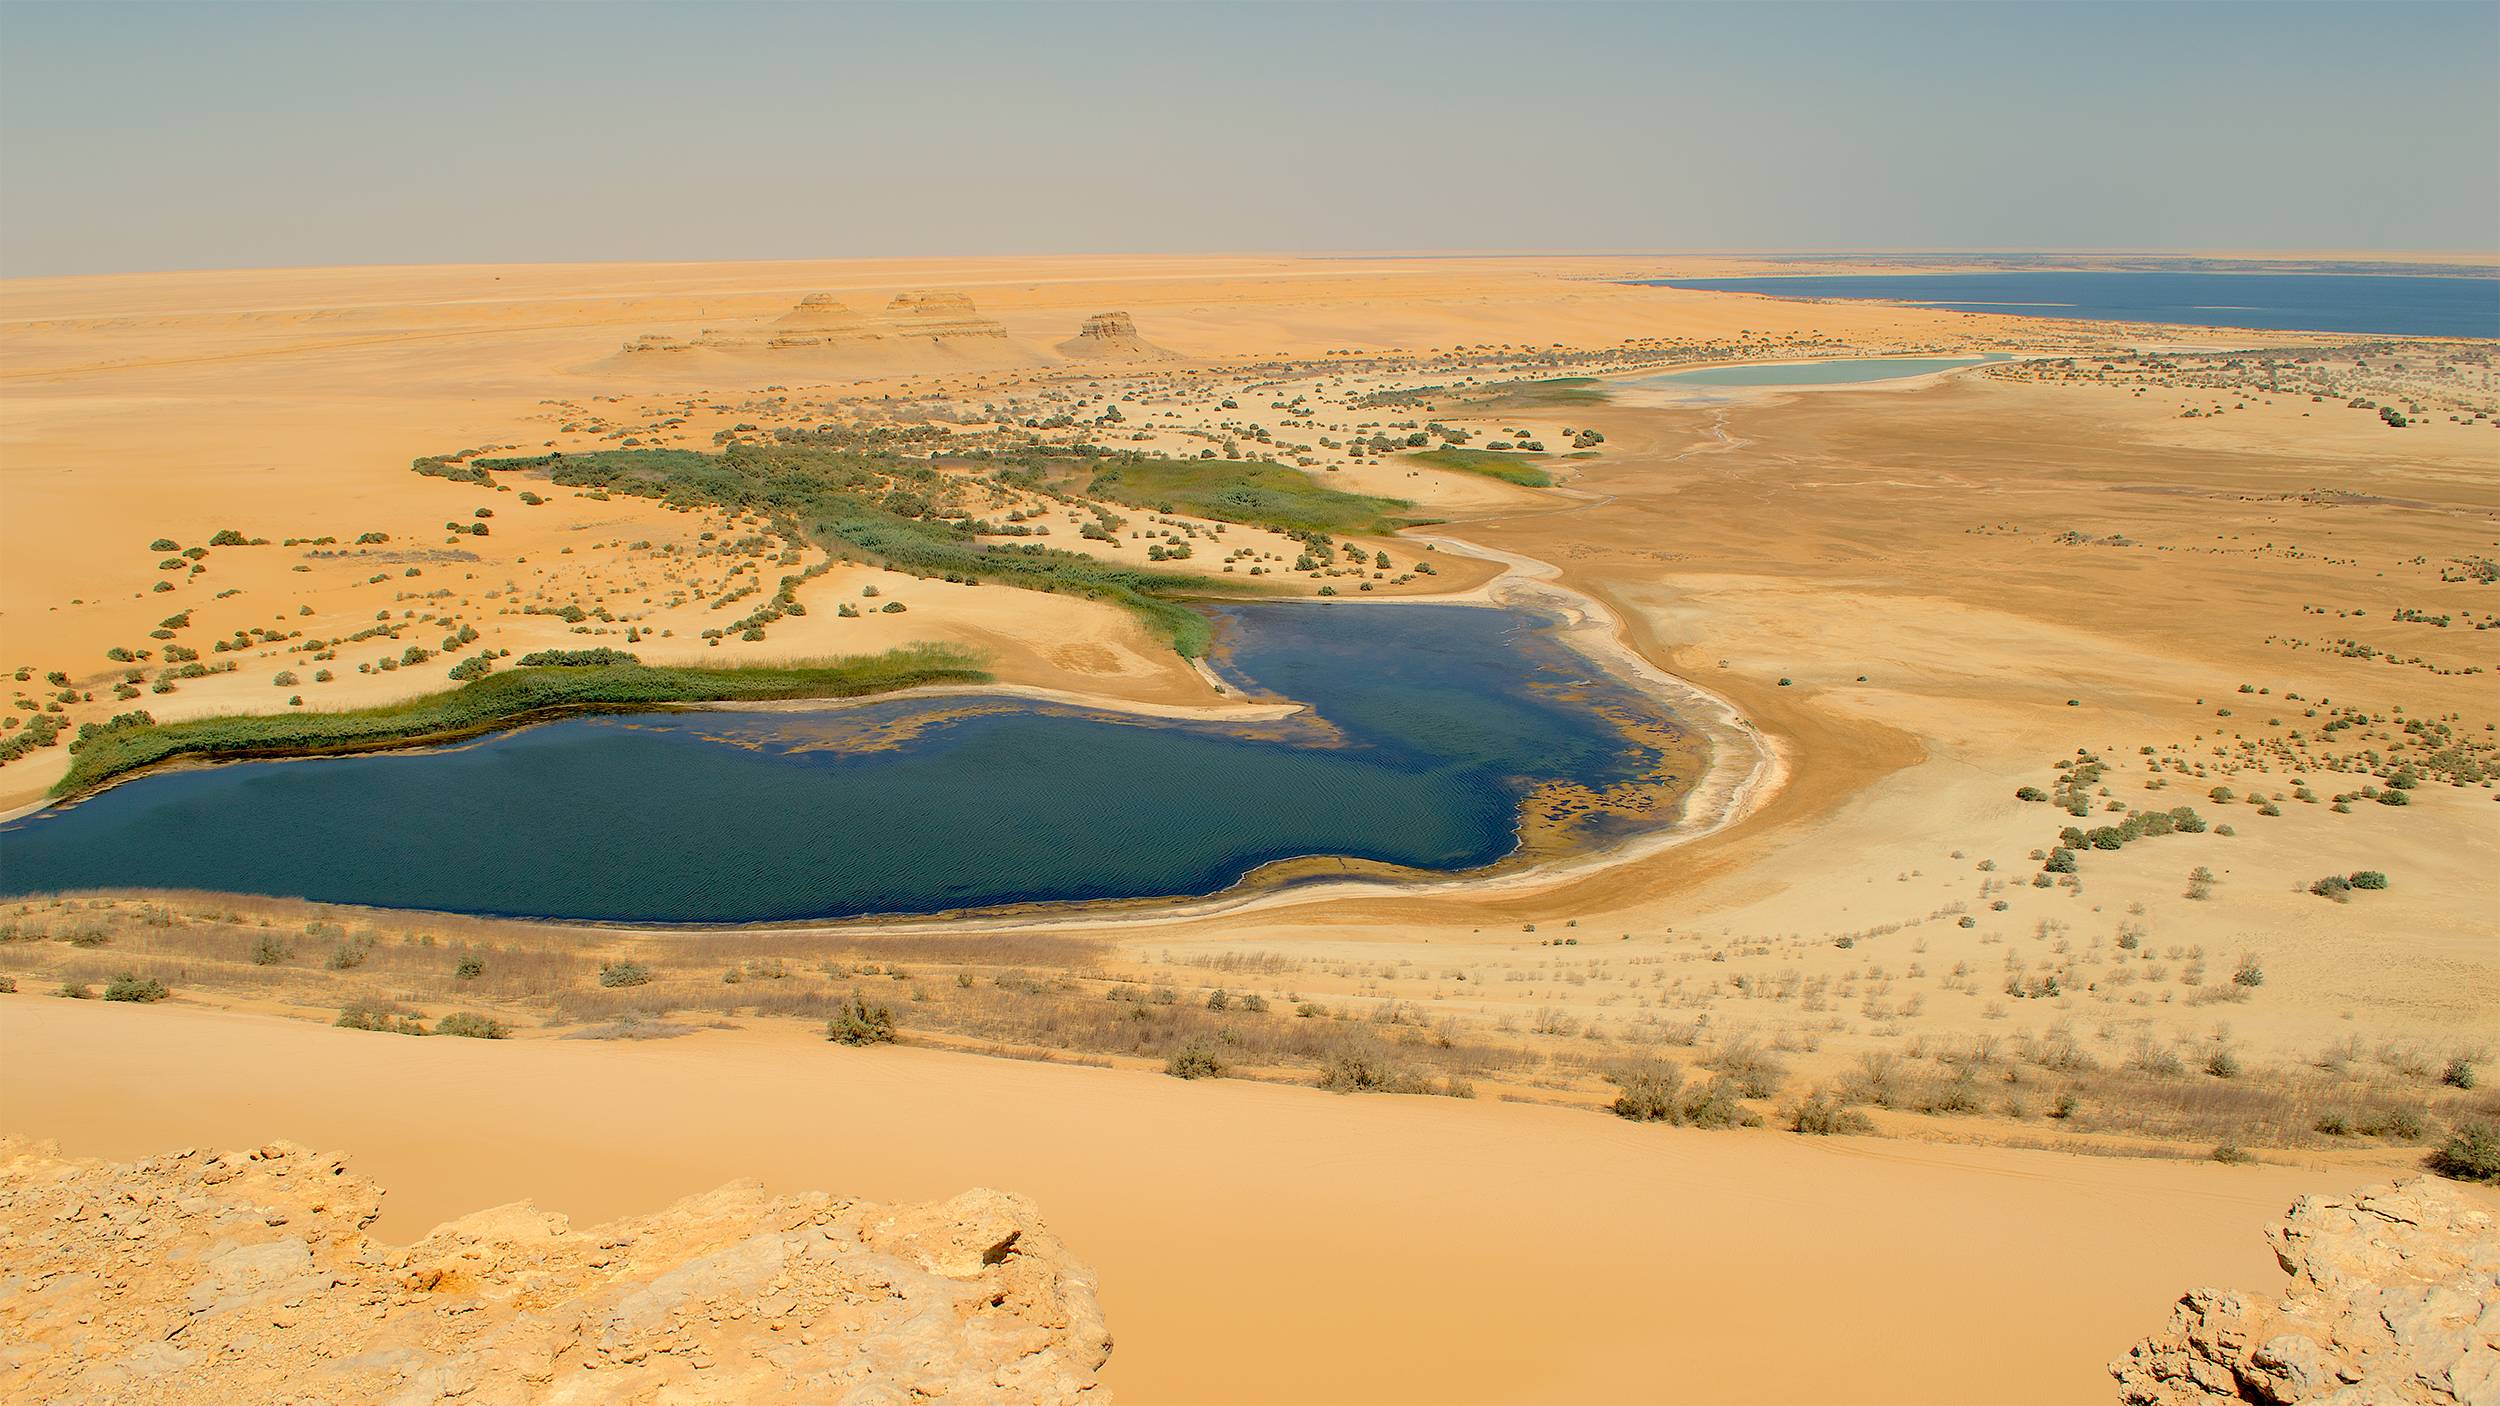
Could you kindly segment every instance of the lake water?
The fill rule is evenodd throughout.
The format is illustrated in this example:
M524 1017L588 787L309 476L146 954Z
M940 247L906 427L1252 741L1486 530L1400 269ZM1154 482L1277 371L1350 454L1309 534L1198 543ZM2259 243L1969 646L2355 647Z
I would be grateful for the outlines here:
M2272 330L2296 330L2425 337L2500 337L2500 278L2382 275L2063 271L1990 273L1756 277L1723 279L1641 281L1647 286L1753 293L1788 298L1873 299L1964 311L2039 317Z
M1876 358L1711 367L1622 383L1637 388L1669 388L1681 386L1762 387L1849 384L1906 378L2007 358L1998 357L1963 358Z
M651 713L557 721L442 751L225 765L144 777L71 806L0 826L0 890L17 893L114 886L192 888L483 914L648 922L747 922L1219 891L1270 860L1336 854L1443 872L1488 866L1518 846L1523 800L1556 781L1603 789L1656 773L1682 731L1672 720L1627 732L1620 718L1657 712L1517 613L1459 606L1259 606L1218 612L1224 668L1243 690L1310 703L1313 716L1273 725L1188 725L999 699L900 700L826 713ZM1583 821L1590 837L1622 828L1615 817Z

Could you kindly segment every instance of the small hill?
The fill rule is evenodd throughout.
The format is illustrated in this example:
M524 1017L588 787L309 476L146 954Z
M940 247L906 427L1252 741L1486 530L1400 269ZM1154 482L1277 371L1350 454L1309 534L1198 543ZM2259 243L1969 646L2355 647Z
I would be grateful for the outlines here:
M1148 343L1140 337L1130 314L1124 311L1111 311L1086 318L1076 336L1056 344L1052 350L1070 359L1128 361L1175 359L1176 354Z

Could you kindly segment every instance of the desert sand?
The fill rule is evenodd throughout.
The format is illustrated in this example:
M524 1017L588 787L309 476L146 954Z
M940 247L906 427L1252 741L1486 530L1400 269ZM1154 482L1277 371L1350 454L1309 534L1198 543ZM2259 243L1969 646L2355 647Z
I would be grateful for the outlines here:
M234 671L127 704L102 653L193 607L199 639L248 626L333 637L409 611L525 649L618 644L657 662L800 657L943 639L988 650L1000 679L1119 703L1222 709L1211 683L1108 605L839 568L763 643L686 639L724 564L695 554L768 524L546 490L542 507L408 471L417 455L712 443L715 434L946 405L945 436L1018 437L1034 411L1125 405L1120 443L1190 455L1265 433L1327 486L1414 500L1428 535L1550 565L1649 664L1730 702L1780 768L1739 822L1640 858L1474 893L1336 889L1183 917L1140 912L894 925L910 933L1039 930L1099 944L1068 972L1203 993L1221 984L1408 1034L1445 1021L1458 1047L1530 1051L1475 1078L1472 1102L1162 1078L1160 1050L1107 1053L1108 1069L979 1058L1002 1044L936 979L917 1048L851 1051L707 978L722 954L664 933L573 933L341 912L339 921L561 953L573 985L611 956L672 963L667 1003L743 1024L655 1044L422 1040L321 1028L363 976L320 972L317 946L261 969L123 926L103 949L23 941L1 949L11 1129L106 1156L281 1138L347 1148L393 1192L388 1231L523 1194L586 1221L645 1209L736 1175L889 1200L935 1200L980 1183L1033 1195L1073 1250L1097 1263L1117 1349L1103 1379L1133 1400L2102 1400L2103 1367L2193 1282L2267 1283L2256 1227L2291 1199L2413 1169L2421 1138L2316 1132L2335 1110L2419 1107L2437 1129L2493 1108L2441 1072L2489 1064L2500 971L2490 912L2500 821L2488 780L2425 778L2401 808L2362 797L2408 757L2491 744L2496 484L2488 343L2425 350L2394 372L2366 338L2058 323L1625 287L1623 277L1758 271L1735 259L1015 260L784 265L318 270L19 281L5 290L0 653L96 694L66 715L287 707L270 674L305 658L256 635ZM923 289L961 290L1012 348L642 370L634 339L768 328L811 293L867 310ZM1481 386L1590 374L1627 384L1701 348L1725 361L1914 353L2013 354L2023 361L1884 385L1599 403ZM1741 1047L1783 1062L1760 1129L1643 1127L1600 1115L1625 1059L1720 1067ZM2089 810L2194 806L2213 828L2088 852L2066 884L2039 872L2061 826L2114 823L2015 798L2090 759ZM1411 421L1549 445L1553 487L1528 488L1345 445ZM463 1000L554 1027L546 988L458 996L449 976L393 974L370 985L436 1014ZM31 994L136 959L164 971L174 1002L110 1008ZM1800 1138L1779 1112L1817 1088L1858 1097L1883 1137ZM629 646L508 605L592 598L669 635ZM357 674L344 646L320 707L439 688L440 667ZM1053 359L1086 318L1130 313L1142 359ZM727 960L812 960L875 934L753 933ZM163 593L152 538L199 545L226 527L273 545L218 548ZM278 542L369 533L414 556L373 570ZM0 770L0 808L35 802L61 768L42 751ZM2254 1130L2255 1167L2094 1153L2204 1154ZM2362 388L2420 407L2405 430L2346 403ZM1491 562L1396 590L1465 596L1496 572ZM879 581L909 613L837 616ZM2384 872L2386 889L2312 894L2325 875ZM1042 959L967 960L979 989ZM2199 356L2285 347L2280 372ZM2353 395L2318 398L2299 377L2323 366ZM18 921L67 932L72 913L35 904ZM491 501L490 537L444 533ZM1307 1063L1244 1071L1307 1083Z

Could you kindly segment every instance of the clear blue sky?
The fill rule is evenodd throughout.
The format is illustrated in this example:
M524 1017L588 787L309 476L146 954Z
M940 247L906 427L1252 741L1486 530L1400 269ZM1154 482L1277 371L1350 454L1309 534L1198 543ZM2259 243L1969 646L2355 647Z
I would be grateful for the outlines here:
M1700 248L2481 248L2500 240L2500 4L1565 4L114 4L0 4L0 275L372 263L746 259L988 253Z

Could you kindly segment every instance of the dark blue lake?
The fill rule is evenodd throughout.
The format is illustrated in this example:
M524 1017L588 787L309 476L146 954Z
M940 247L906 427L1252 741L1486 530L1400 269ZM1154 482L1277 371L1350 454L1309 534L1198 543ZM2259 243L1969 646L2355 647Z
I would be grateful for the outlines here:
M2023 316L2274 330L2295 330L2424 337L2500 337L2500 278L2382 275L2065 271L1949 274L1811 275L1689 280L1643 280L1643 285L1817 299L1873 299L1964 311Z
M1523 801L1561 784L1616 789L1659 774L1687 733L1516 613L1463 606L1260 606L1220 612L1224 669L1245 692L1309 703L1312 714L1274 725L1172 723L997 698L900 700L825 713L658 712L554 722L439 751L225 765L143 777L71 807L0 825L0 889L14 894L98 887L190 888L484 914L646 922L749 922L1217 891L1271 860L1334 854L1441 872L1488 866L1518 847ZM1583 819L1592 834L1620 816Z

